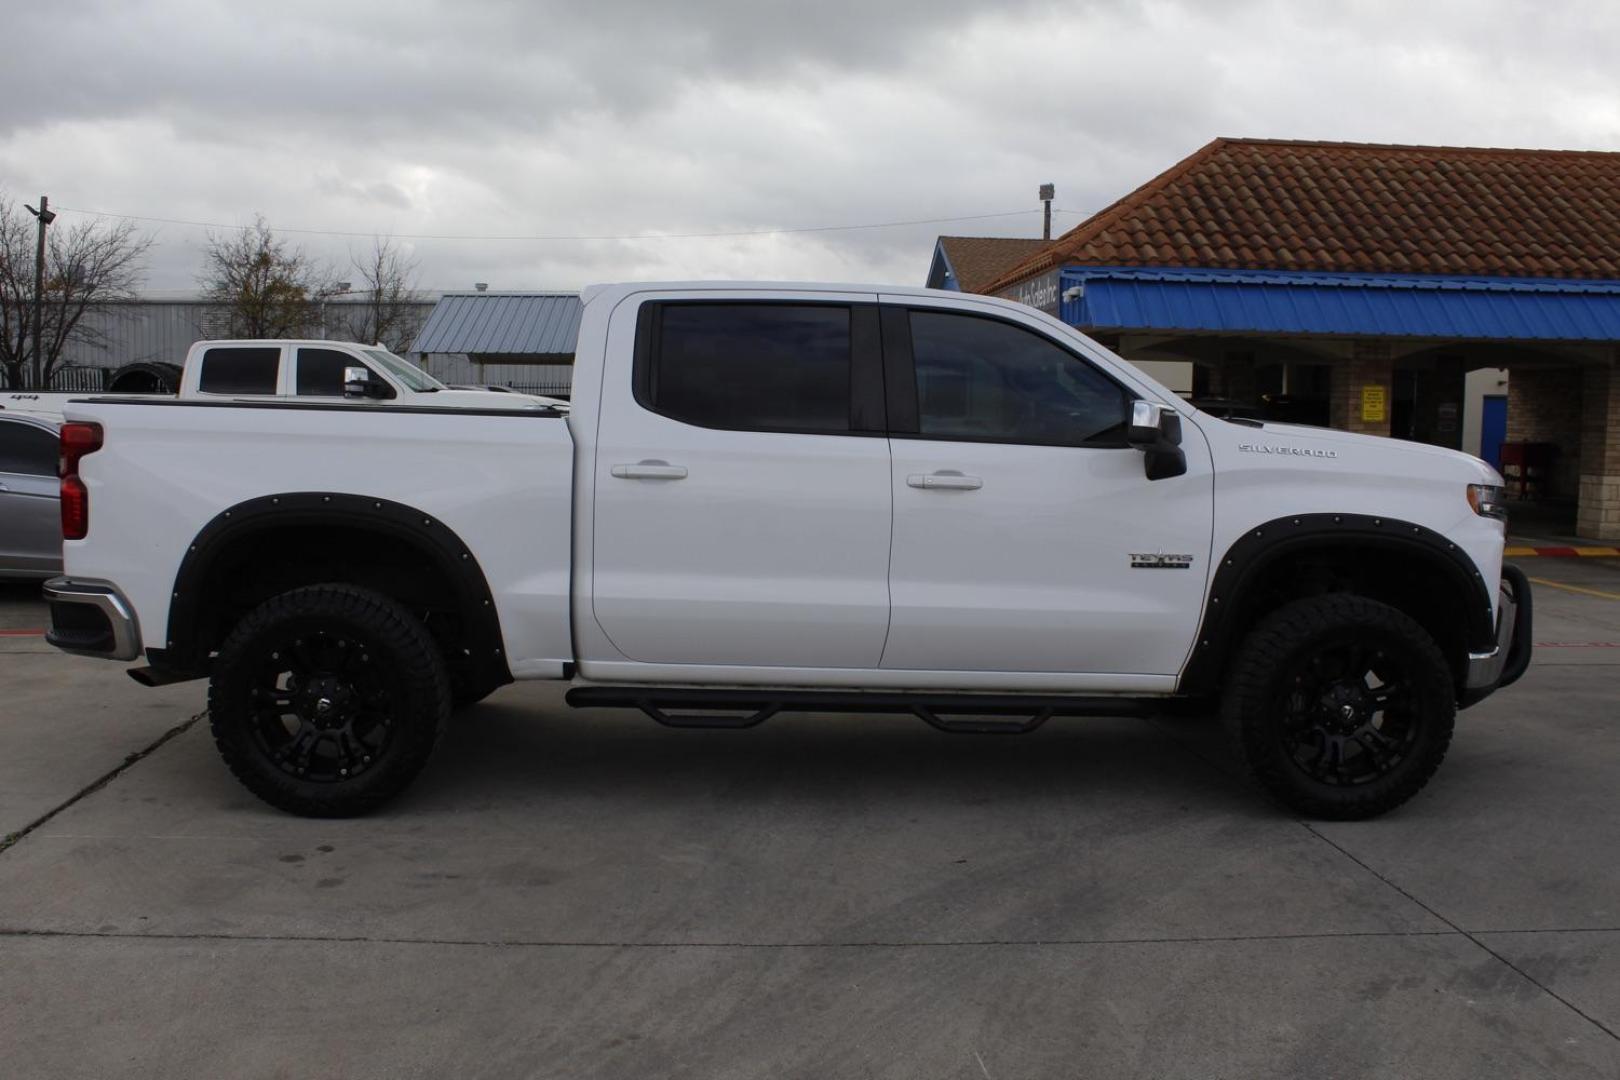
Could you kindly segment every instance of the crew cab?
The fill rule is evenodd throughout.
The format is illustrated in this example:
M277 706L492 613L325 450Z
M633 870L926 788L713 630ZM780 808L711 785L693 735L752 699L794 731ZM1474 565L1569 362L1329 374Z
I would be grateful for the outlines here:
M273 398L313 402L367 402L385 405L433 405L443 407L479 408L492 406L535 409L566 404L556 399L476 389L454 389L382 346L327 340L204 340L191 345L183 368L179 397L194 400Z
M306 342L283 345L248 398L239 381L212 397L206 352L192 393L173 400L94 398L68 405L61 440L65 576L47 584L53 645L129 663L144 684L208 677L210 724L225 762L251 791L288 812L334 816L364 812L402 790L422 768L453 711L516 679L568 680L570 704L636 706L664 724L747 727L781 710L912 713L946 732L1027 732L1052 716L1124 715L1218 707L1240 760L1266 791L1297 812L1331 818L1369 817L1402 803L1426 784L1447 751L1457 712L1520 677L1529 661L1531 598L1523 573L1502 564L1505 528L1500 475L1478 459L1453 451L1342 432L1211 417L1061 321L1007 300L915 289L801 284L674 283L597 286L584 292L571 408L444 407L439 393L384 409L327 394L295 401Z
M366 403L389 406L430 404L447 408L567 408L566 400L503 389L448 386L412 363L381 346L331 340L245 339L197 341L189 348L181 373L178 397L199 402L231 399ZM56 391L12 391L0 393L0 410L58 416L67 402L84 397L83 393Z

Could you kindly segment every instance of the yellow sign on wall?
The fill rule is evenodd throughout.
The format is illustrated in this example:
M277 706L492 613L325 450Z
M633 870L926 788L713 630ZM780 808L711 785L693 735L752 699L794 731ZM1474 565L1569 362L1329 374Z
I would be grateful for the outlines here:
M1362 389L1361 402L1361 420L1368 422L1387 422L1387 398L1386 389L1380 385L1364 385Z

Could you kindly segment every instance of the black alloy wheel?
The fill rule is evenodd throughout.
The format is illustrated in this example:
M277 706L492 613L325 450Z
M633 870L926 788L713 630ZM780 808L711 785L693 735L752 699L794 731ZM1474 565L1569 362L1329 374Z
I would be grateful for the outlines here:
M1282 714L1281 736L1291 760L1308 778L1326 785L1351 786L1373 782L1400 766L1415 744L1421 719L1413 712L1411 678L1400 655L1369 644L1359 635L1351 634L1348 640L1326 643L1307 655L1276 706Z
M394 699L373 655L376 646L358 638L316 631L299 636L284 635L280 643L272 642L256 672L253 689L253 736L259 749L286 772L314 783L335 783L360 774L383 756L390 742Z
M1296 600L1263 617L1247 636L1234 659L1223 695L1222 717L1241 765L1262 788L1288 807L1308 817L1350 821L1377 816L1409 800L1433 777L1449 747L1455 722L1456 690L1452 671L1432 637L1413 619L1392 607L1361 596L1340 593Z
M271 805L303 816L344 817L368 812L403 790L424 767L445 726L451 707L451 682L440 650L423 624L397 602L371 590L336 584L299 588L266 601L243 618L222 645L214 664L209 695L210 721L216 744L227 765L243 784Z

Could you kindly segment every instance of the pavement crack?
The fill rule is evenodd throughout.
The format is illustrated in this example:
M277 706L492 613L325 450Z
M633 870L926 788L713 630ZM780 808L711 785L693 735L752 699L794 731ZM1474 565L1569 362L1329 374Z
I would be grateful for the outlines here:
M149 745L129 755L117 766L82 788L67 799L20 829L0 838L0 856L52 819L75 804L105 787L136 764L156 751L166 743L186 732L207 715L206 709L165 732Z
M1561 1005L1616 1041L1620 1041L1620 1033L1558 993L1482 941L1476 933L1465 929L1317 829L1311 822L1300 820L1299 824L1314 837L1329 846L1415 905L1448 927L1449 931L1433 933L1454 933L1464 938ZM1231 776L1230 770L1191 747L1178 744L1178 749L1224 775ZM1414 932L1410 935L1393 934L1389 936L1422 936L1423 932Z
M0 939L45 938L272 943L402 945L553 949L558 948L662 950L847 950L870 949L905 950L966 948L1079 947L1130 945L1240 944L1249 943L1448 937L1462 933L1454 930L1366 931L1338 931L1241 935L1209 935L1119 938L1093 938L819 941L746 942L740 941L639 941L489 938L400 937L381 935L325 935L204 932L187 933L104 930L67 930L0 927Z
M1596 1017L1585 1011L1488 945L1475 933L1464 928L1340 844L1328 837L1308 821L1299 821L1304 829L1442 923L1554 1000L1614 1040L1620 1043L1620 1034Z

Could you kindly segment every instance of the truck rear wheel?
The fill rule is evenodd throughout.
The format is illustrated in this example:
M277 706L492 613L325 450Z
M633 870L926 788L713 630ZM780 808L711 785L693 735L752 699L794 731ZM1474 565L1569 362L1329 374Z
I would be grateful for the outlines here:
M1453 731L1456 707L1451 671L1431 636L1408 616L1384 604L1346 593L1296 600L1265 617L1242 644L1224 694L1222 717L1240 760L1259 785L1285 805L1309 817L1344 820L1371 818L1402 804L1425 786L1445 756Z
M222 645L214 666L209 695L211 725L217 747L229 768L248 789L273 806L305 817L344 817L367 813L404 789L422 769L440 737L450 711L450 681L442 655L425 627L399 604L372 590L333 584L300 588L269 600L245 616Z

